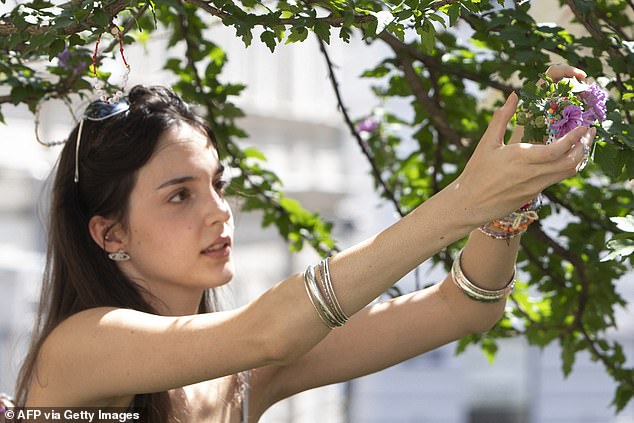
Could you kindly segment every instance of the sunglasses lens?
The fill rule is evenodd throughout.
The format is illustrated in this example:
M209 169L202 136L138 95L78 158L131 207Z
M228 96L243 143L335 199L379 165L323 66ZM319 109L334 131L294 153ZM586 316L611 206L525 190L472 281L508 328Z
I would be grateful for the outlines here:
M124 100L121 101L116 103L108 103L101 101L97 101L90 104L85 111L84 118L89 120L96 121L104 120L115 115L128 111L130 106L128 102Z

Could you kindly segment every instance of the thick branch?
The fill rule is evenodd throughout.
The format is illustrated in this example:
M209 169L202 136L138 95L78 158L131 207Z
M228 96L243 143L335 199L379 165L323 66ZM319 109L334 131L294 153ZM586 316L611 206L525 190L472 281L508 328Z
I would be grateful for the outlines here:
M517 91L517 89L511 86L491 79L489 75L482 75L462 68L458 66L446 64L434 57L425 54L413 45L402 42L391 34L385 31L378 37L391 47L397 55L400 51L406 53L413 58L420 61L429 69L436 69L440 72L457 76L461 78L484 84L490 87L501 91L507 96L513 91Z
M34 24L28 25L24 29L18 30L13 23L9 21L0 20L0 36L7 37L19 32L25 32L31 35L38 35L47 32L53 28L49 25L38 25ZM86 20L74 23L67 26L63 29L65 35L69 35L81 32L82 31L91 29L95 27L100 27L89 16ZM103 8L106 13L111 16L115 16L129 6L130 4L129 0L114 0L114 1L104 6Z
M411 89L413 94L420 105L428 115L439 134L443 138L454 145L461 146L461 136L451 128L445 117L441 108L439 108L429 96L426 91L419 76L415 71L412 58L405 52L402 51L397 53L397 57L402 65L405 77Z
M61 79L53 89L46 93L47 96L53 98L61 98L68 95L75 83L81 76L81 72L75 72L69 79ZM147 4L142 8L131 18L125 23L122 31L122 35L126 34L131 30L134 25L149 8L149 4ZM114 48L119 46L119 41L115 38L100 54L111 52ZM0 96L0 104L8 103L12 103L13 100L10 94L4 96Z
M224 20L225 19L230 17L231 15L223 11L212 5L212 3L201 0L185 0L188 2L204 10L210 14ZM279 25L291 26L303 22L303 19L293 18L277 18L273 23L267 15L261 15L261 17L256 17L252 16L252 18L260 18L255 20L255 25L268 25L272 23ZM342 26L344 22L344 18L335 16L331 15L324 17L315 19L314 22L325 22L332 26ZM370 15L356 15L353 22L359 24L371 22L376 19Z

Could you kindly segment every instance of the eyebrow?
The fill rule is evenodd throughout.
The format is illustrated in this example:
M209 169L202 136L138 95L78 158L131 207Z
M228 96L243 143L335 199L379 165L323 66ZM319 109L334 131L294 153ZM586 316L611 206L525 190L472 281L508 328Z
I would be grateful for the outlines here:
M180 177L174 178L163 183L157 187L157 190L163 189L163 188L184 183L196 179L194 176L184 176ZM225 169L224 165L220 164L213 177L223 174Z

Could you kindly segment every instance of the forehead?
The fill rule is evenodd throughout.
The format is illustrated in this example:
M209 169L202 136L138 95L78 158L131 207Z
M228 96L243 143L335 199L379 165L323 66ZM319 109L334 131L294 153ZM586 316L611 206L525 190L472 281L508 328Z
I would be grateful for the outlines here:
M159 138L156 149L151 158L139 171L137 184L148 182L152 183L166 178L183 176L202 171L212 172L219 167L217 152L207 135L203 130L184 123L179 123L165 131Z

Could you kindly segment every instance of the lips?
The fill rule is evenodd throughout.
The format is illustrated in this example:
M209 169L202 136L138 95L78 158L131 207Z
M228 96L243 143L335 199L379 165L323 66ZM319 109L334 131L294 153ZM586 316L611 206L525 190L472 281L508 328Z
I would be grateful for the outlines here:
M231 245L231 238L228 236L221 236L217 239L210 245L201 251L201 255L202 254L206 256L216 257L220 257L228 255L230 251Z

